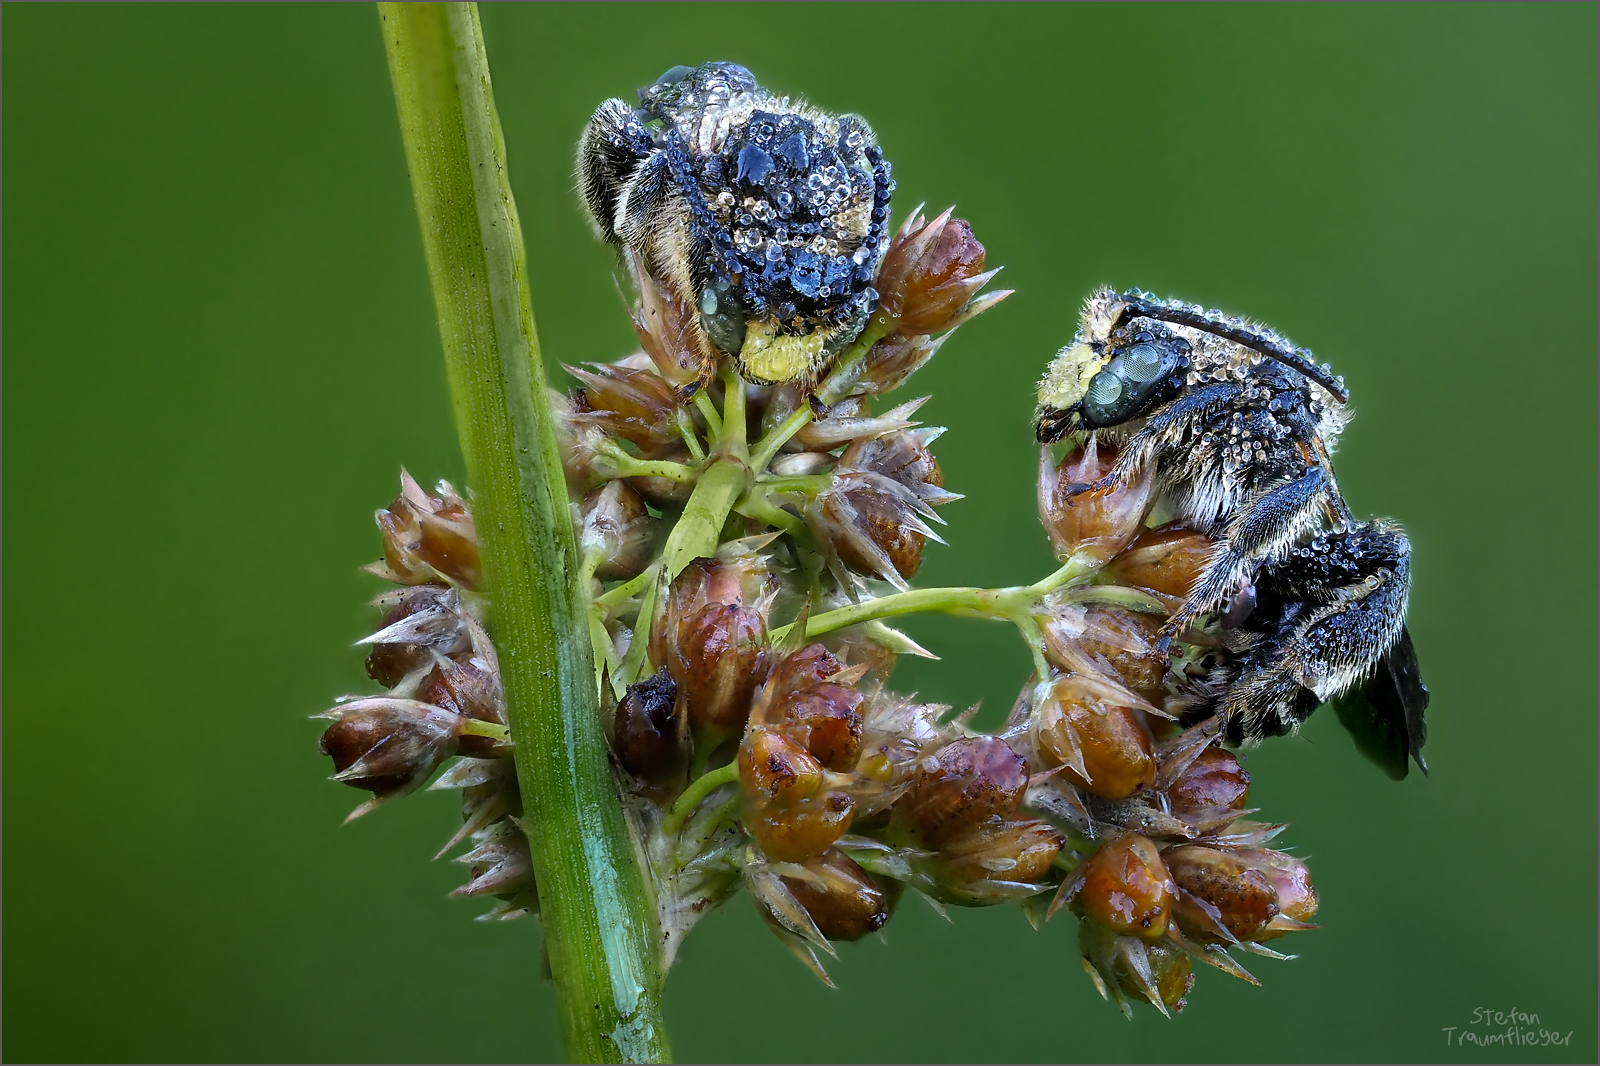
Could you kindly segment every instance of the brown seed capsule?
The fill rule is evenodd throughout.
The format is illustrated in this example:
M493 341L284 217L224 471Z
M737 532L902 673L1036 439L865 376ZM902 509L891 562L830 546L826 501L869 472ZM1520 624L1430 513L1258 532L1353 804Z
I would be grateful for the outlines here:
M746 811L742 821L765 855L774 861L802 862L827 851L850 827L854 814L854 800L843 792L829 791L785 805L775 805L754 811Z
M1048 874L1059 852L1065 845L1065 837L1043 821L1009 821L986 824L941 846L938 858L938 878L954 900L981 903L994 902L985 891L992 883L1031 884L1038 882Z
M913 831L927 844L938 845L965 834L993 818L1004 818L1017 808L1027 787L1028 773L1027 762L1003 740L992 735L959 739L922 760L909 792L895 807Z
M402 492L391 505L375 515L383 536L385 561L368 569L399 584L417 585L442 579L475 590L481 583L481 567L474 524L467 506L447 482L438 482L436 494L426 492L406 471L402 471Z
M563 368L585 385L573 397L576 422L596 425L608 434L640 444L664 444L675 436L674 420L679 399L673 386L652 370L643 370L615 364L596 364L591 371L563 364Z
M1179 525L1170 524L1156 529L1146 529L1125 549L1107 564L1106 573L1117 583L1146 589L1185 599L1214 553L1215 542L1203 534Z
M1221 808L1243 810L1247 800L1250 776L1233 753L1213 745L1202 752L1166 791L1174 811L1205 811Z
M845 666L821 643L812 643L784 657L776 666L767 682L767 692L778 705L807 686L821 682L843 670Z
M1319 899L1305 864L1292 856L1275 850L1250 848L1234 852L1235 857L1253 869L1263 874L1272 886L1278 902L1280 918L1271 923L1256 939L1261 940L1273 939L1293 929L1284 927L1283 918L1298 923L1307 923L1316 915L1319 905Z
M902 587L919 570L923 549L932 532L918 512L932 512L910 489L880 475L849 473L838 476L833 486L819 494L806 513L823 539L829 543L843 564L859 573L880 577Z
M473 660L462 662L446 659L437 663L424 678L417 692L417 700L435 705L460 716L501 725L507 725L501 697L499 677L481 662ZM493 738L465 734L460 737L460 749L463 754L475 757L491 758L507 754L506 743Z
M439 764L459 750L461 718L442 709L413 700L375 697L342 704L321 716L336 719L319 740L320 750L333 759L336 771L333 779L373 793L376 802L407 793L418 787ZM362 805L357 814L370 810L371 805Z
M889 907L885 894L870 875L856 862L835 848L802 863L809 876L783 876L783 883L806 910L821 933L830 940L853 941L881 928L889 919Z
M1237 940L1255 940L1279 912L1276 894L1266 876L1232 854L1196 845L1187 845L1170 849L1163 855L1175 883L1182 889L1174 906L1174 914L1183 931L1194 939L1214 941L1219 939L1217 923Z
M816 796L823 786L823 767L802 746L783 732L767 728L753 728L748 732L740 746L738 758L740 780L746 806L759 809L771 806L788 807Z
M1129 688L1157 703L1164 697L1167 660L1156 651L1162 618L1115 608L1094 606L1083 610L1083 630L1077 637L1078 646L1090 656L1103 661Z
M682 777L688 753L687 725L681 704L677 700L677 687L664 666L648 679L630 685L614 712L613 747L622 766L638 778L658 782Z
M1114 702L1115 689L1080 675L1068 675L1053 682L1047 695L1035 710L1032 722L1034 745L1042 761L1050 767L1064 767L1063 775L1078 787L1106 799L1125 799L1147 789L1155 782L1157 767L1151 738L1132 708Z
M1088 564L1104 564L1123 550L1141 531L1151 498L1154 464L1146 463L1140 472L1123 484L1088 492L1087 487L1110 475L1117 456L1115 445L1093 440L1069 453L1058 466L1051 467L1049 447L1042 448L1039 484L1039 504L1043 522L1060 559L1076 558Z
M863 359L861 381L877 392L887 393L895 389L930 360L944 341L942 337L936 340L924 335L909 335L898 332L877 342Z
M1145 836L1128 833L1105 844L1086 861L1082 873L1082 883L1075 897L1084 914L1115 932L1157 941L1164 935L1171 914L1176 888L1156 846Z
M587 493L582 502L582 522L579 539L581 552L596 552L602 560L594 575L603 579L630 578L641 572L650 562L650 544L655 520L650 517L643 500L636 491L623 481L612 481Z
M1186 1004L1186 996L1194 982L1191 960L1180 949L1165 942L1120 936L1096 922L1080 922L1078 931L1080 952L1085 962L1108 986L1129 997L1156 1003L1170 1011L1181 1011Z
M457 592L442 584L423 584L397 590L380 598L379 604L386 608L377 631L363 641L375 646L366 663L368 675L386 687L393 687L406 677L433 662L433 652L453 656L469 650L470 639Z
M670 638L678 635L681 625L708 604L729 604L753 609L765 616L774 580L763 556L724 549L730 553L725 557L695 559L685 568L671 586L658 623L651 628L650 658L657 663L671 663Z
M839 459L838 470L870 471L889 478L925 497L934 496L938 498L935 502L942 502L948 494L942 492L943 476L937 460L928 446L931 438L927 431L905 430L883 437L858 441L848 447Z
M709 603L678 625L678 641L666 657L669 669L685 702L691 731L706 738L711 747L744 731L756 689L768 672L770 661L765 622L758 611L728 603Z
M972 297L996 272L984 272L985 250L964 220L951 218L949 210L931 222L925 222L921 215L914 215L889 243L876 284L881 294L883 310L898 320L897 332L907 335L939 333L957 324Z
M865 697L854 689L831 683L817 682L801 690L779 706L774 724L781 727L787 735L800 743L827 769L842 773L853 769L862 747L863 718L860 709Z

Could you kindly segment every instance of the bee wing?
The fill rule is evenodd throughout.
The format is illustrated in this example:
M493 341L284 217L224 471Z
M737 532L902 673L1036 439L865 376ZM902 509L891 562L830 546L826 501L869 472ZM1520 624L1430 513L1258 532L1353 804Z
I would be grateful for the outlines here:
M1421 752L1426 739L1425 711L1430 699L1428 691L1421 681L1415 651L1407 629L1402 627L1398 638L1380 661L1374 674L1364 686L1347 692L1334 702L1336 713L1354 740L1358 749L1395 780L1403 780L1408 774L1408 755L1426 775L1427 766Z

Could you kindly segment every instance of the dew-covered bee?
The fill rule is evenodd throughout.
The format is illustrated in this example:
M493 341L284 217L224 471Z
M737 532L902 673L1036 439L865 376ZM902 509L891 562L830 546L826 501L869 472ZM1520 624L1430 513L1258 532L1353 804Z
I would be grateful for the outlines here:
M861 332L878 299L872 287L887 240L886 223L893 182L872 130L858 116L832 116L806 104L767 93L742 66L709 62L697 68L675 67L639 92L637 109L616 98L600 104L579 142L577 171L582 194L602 238L639 257L652 278L699 308L700 380L714 374L719 352L733 354L748 381L769 384L814 377Z
M1036 432L1041 443L1088 433L1119 445L1119 457L1106 479L1082 491L1117 485L1150 463L1172 517L1218 540L1216 551L1163 631L1163 651L1201 614L1220 613L1223 637L1233 651L1198 689L1199 713L1221 712L1235 742L1291 732L1321 703L1343 696L1364 701L1365 711L1340 711L1364 747L1392 772L1404 773L1408 752L1421 767L1426 702L1405 620L1410 573L1410 544L1396 524L1355 521L1341 494L1329 456L1350 415L1343 381L1281 336L1238 318L1142 293L1100 290L1087 301L1077 335L1056 357L1040 384Z

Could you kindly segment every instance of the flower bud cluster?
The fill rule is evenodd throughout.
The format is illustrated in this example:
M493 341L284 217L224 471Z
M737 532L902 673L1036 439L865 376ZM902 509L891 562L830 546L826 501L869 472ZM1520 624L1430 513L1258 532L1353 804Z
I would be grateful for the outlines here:
M1283 959L1263 942L1309 926L1318 902L1303 861L1265 846L1285 827L1245 821L1250 777L1235 754L1221 747L1218 723L1205 720L1182 730L1176 721L1191 672L1204 673L1183 655L1173 663L1157 649L1159 627L1188 594L1215 546L1202 532L1148 523L1160 502L1146 474L1115 478L1116 447L1092 440L1072 448L1059 462L1043 453L1039 484L1040 515L1060 559L1089 575L1089 583L1045 602L1039 650L1049 673L1031 680L1009 722L1035 764L1049 775L1030 788L1026 801L1069 835L1073 866L1051 903L1050 914L1067 905L1079 918L1079 944L1083 965L1102 993L1128 1010L1126 1000L1148 1001L1164 1014L1184 1008L1196 959L1254 983L1254 979L1229 953L1235 949ZM1208 643L1207 634L1190 632L1196 646Z
M432 787L461 789L463 820L439 855L470 839L474 847L458 860L470 866L471 878L456 895L497 897L497 907L484 917L516 917L538 907L526 837L516 819L523 812L511 758L511 745L496 653L483 622L478 545L469 506L444 481L430 494L403 472L401 496L377 516L386 558L367 569L401 585L373 601L380 612L379 629L357 643L371 646L366 671L388 691L380 696L348 697L316 717L334 719L319 741L322 752L334 761L334 779L372 793L346 820L357 818L383 803L416 790L450 758L461 756Z

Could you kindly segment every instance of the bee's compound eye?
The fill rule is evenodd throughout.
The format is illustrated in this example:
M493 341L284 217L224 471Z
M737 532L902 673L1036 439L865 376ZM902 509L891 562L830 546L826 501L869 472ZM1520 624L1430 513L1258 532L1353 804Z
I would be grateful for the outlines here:
M1153 344L1141 343L1136 345L1124 355L1122 360L1124 375L1132 382L1148 382L1157 377L1162 369L1163 360L1159 351Z
M676 65L670 68L657 78L654 84L663 88L675 85L693 72L694 68L684 65Z
M1122 383L1114 373L1102 372L1093 377L1085 396L1087 403L1100 407L1108 407L1116 403L1123 393Z
M727 282L718 279L703 289L699 306L702 327L715 346L720 350L731 354L739 352L745 339L747 310L737 294Z

